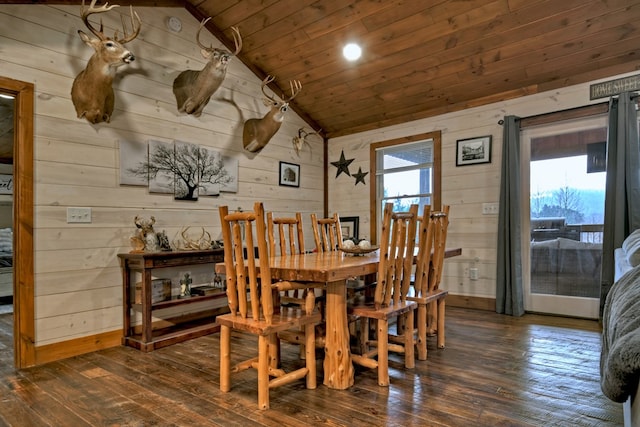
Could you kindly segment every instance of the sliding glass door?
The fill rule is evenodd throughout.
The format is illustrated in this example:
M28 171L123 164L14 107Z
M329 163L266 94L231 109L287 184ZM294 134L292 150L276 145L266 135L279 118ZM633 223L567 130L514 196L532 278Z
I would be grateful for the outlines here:
M600 274L602 255L602 232L604 220L604 203L606 171L606 139L607 135L606 116L603 115L528 128L522 132L522 186L523 202L527 205L522 207L523 274L525 290L525 309L529 311L598 319L600 288Z

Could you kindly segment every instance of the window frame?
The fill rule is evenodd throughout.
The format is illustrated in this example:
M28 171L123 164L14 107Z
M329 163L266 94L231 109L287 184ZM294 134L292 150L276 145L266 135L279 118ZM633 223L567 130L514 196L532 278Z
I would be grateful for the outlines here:
M398 145L413 143L429 139L433 141L433 180L432 209L439 210L441 206L441 173L442 169L441 162L441 131L435 131L433 132L424 133L373 143L370 146L370 176L373 177L370 187L370 211L371 215L370 228L371 241L377 244L378 214L379 216L378 207L379 202L377 197L378 193L377 164L377 160L376 151L381 148L385 148Z

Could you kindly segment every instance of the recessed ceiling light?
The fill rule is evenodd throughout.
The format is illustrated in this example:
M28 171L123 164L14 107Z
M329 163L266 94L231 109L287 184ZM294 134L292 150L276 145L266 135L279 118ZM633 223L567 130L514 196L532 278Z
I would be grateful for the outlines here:
M343 47L343 54L346 59L350 61L354 61L360 58L362 51L362 50L358 44L354 43L349 43Z

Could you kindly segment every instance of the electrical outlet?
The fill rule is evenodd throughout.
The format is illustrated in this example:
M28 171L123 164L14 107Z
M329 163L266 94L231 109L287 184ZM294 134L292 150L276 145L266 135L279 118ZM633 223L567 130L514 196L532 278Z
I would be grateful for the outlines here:
M469 276L470 280L478 280L479 276L479 273L478 268L474 267L470 268L469 269Z
M485 215L497 215L499 212L499 205L496 201L496 203L483 203L482 206L482 214Z
M91 212L91 207L67 207L67 223L92 223Z

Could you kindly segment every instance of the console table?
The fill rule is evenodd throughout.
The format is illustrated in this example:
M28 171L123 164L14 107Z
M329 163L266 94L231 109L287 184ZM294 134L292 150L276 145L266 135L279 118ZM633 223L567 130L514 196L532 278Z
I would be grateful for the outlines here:
M226 305L218 310L214 310L203 312L204 316L195 316L185 321L178 322L174 319L170 322L171 326L154 329L152 322L152 312L156 310L181 305L223 298L227 298L224 290L220 289L220 293L182 298L175 296L163 301L152 302L152 270L157 269L204 264L215 264L224 260L224 249L215 249L203 251L181 251L138 253L118 253L123 277L123 336L122 343L146 352L189 339L219 331L219 326L215 322L215 315L228 310ZM135 283L132 284L131 275L136 272L142 273L140 302L136 302L135 293ZM141 325L132 326L131 316L134 311L141 312ZM215 269L212 265L212 274Z

